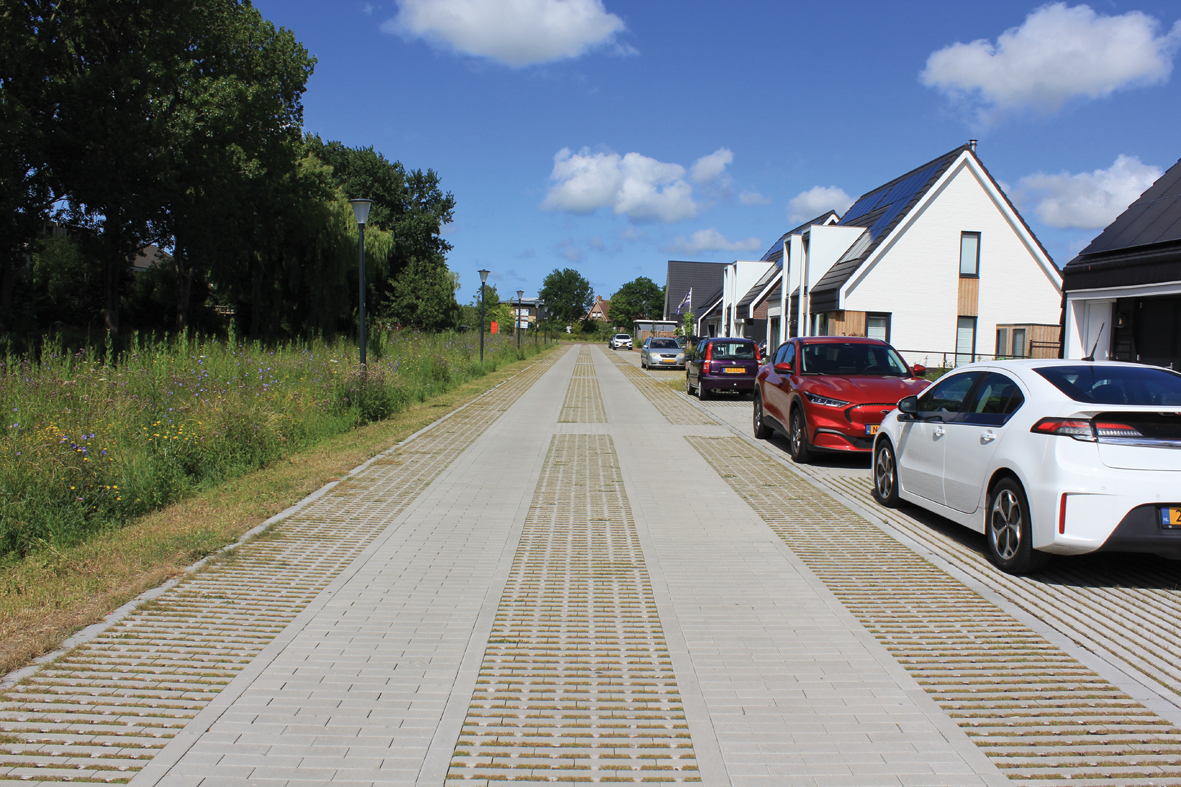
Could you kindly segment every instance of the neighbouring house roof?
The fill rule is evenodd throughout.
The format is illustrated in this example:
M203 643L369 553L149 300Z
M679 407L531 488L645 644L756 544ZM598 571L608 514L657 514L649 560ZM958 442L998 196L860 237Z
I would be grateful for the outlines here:
M840 216L834 211L830 210L784 233L768 250L760 259L760 261L775 262L780 266L782 265L783 247L783 242L792 235L800 233L809 226L816 225L825 225L839 222Z
M703 307L700 314L697 316L698 320L708 316L720 315L722 305L724 288L720 287L701 301Z
M147 271L148 269L169 263L172 259L171 255L164 251L154 244L151 244L140 249L132 263L132 271L139 272Z
M701 307L711 303L701 297L722 288L725 263L668 260L663 317L667 319L675 317L676 310L691 289L694 293L688 308L696 315Z
M1132 286L1181 280L1181 161L1178 161L1107 227L1081 252L1063 268L1063 287L1065 291L1120 286Z
M596 314L601 315L602 319L606 320L609 312L610 300L606 299L598 298L588 312L587 319L594 319Z
M736 313L740 316L745 317L748 313L747 309L766 288L779 273L782 266L782 259L775 265L771 265L768 269L738 302Z

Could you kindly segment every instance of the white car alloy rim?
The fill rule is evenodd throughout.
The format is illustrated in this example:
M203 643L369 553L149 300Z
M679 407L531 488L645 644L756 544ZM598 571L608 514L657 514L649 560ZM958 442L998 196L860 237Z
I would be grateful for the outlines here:
M1002 560L1010 560L1017 553L1020 543L1022 516L1021 506L1011 489L1002 489L995 497L989 514L990 536L995 552Z
M875 465L875 482L879 496L884 499L889 498L892 492L893 482L893 461L888 449L883 448L878 450Z

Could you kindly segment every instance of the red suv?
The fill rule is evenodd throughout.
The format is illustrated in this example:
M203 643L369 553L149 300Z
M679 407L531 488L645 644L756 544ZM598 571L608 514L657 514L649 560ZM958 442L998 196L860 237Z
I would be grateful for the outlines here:
M926 370L918 364L912 369L890 345L877 339L832 336L795 338L783 343L760 371L756 380L753 418L755 438L768 439L775 430L787 436L793 461L804 463L815 450L857 453L870 453L879 423L901 398L919 393L931 383L921 377Z

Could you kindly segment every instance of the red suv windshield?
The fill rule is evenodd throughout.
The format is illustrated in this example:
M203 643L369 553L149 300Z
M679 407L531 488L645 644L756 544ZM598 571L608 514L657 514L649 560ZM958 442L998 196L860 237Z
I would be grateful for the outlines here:
M906 365L890 346L875 344L825 342L827 343L804 344L802 351L802 374L899 376L903 377L910 376Z

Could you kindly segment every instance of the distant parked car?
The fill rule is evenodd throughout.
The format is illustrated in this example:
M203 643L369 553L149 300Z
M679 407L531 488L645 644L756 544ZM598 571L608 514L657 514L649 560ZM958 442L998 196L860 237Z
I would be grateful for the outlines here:
M646 339L641 349L640 364L642 368L685 368L685 352L675 339L651 337Z
M990 559L1008 573L1026 573L1038 569L1050 554L1071 555L1099 551L1146 552L1181 560L1181 373L1148 365L1064 360L1012 360L959 366L920 395L903 398L882 423L874 444L874 496L889 507L904 499L985 535Z
M629 349L633 349L633 341L631 336L623 333L613 335L608 342L609 348L613 350L623 347Z
M686 363L686 393L690 395L696 394L703 401L714 393L722 391L744 394L753 391L759 367L759 357L756 345L752 340L739 338L710 338L701 340L696 346Z
M922 392L930 383L921 378L926 369L917 365L912 369L890 345L877 339L849 337L805 337L792 339L778 347L771 362L760 370L755 393L753 420L755 438L766 439L775 431L787 436L793 461L806 463L814 451L869 453L872 449L873 439L883 418L903 397Z

